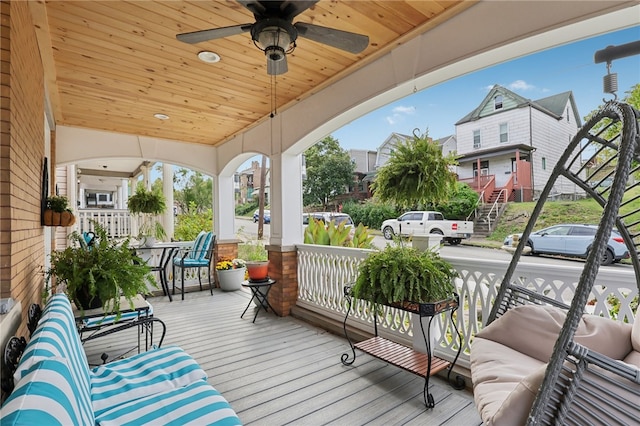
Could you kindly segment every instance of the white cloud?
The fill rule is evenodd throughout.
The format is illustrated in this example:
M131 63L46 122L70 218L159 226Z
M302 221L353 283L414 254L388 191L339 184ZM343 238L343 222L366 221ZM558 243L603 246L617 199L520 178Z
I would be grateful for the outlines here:
M392 111L396 114L403 114L410 115L414 114L416 110L414 106L396 106L398 107L394 107Z
M415 106L397 106L392 109L393 114L385 117L386 120L389 125L393 125L403 120L404 116L411 115L415 114L416 110Z
M524 91L536 89L534 85L529 84L523 80L516 80L508 85L508 88L513 91L519 90Z

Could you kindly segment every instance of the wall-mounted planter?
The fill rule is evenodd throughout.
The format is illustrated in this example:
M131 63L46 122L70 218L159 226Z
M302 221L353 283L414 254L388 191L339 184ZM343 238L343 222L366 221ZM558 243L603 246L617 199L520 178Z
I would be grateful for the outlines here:
M46 209L43 214L43 222L45 226L61 226L65 227L74 225L76 220L74 214L68 211L58 212Z

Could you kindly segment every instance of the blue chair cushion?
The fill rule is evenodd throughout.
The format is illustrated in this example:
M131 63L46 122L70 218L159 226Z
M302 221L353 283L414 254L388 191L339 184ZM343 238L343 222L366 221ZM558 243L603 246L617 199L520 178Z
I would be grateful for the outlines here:
M116 314L111 314L105 316L89 318L84 318L82 321L85 328L99 327L113 325L115 322ZM138 319L139 315L153 317L153 308L151 304L147 301L148 309L147 313L140 313L136 311L122 313L118 322L124 322Z
M203 230L196 239L193 246L183 258L178 256L173 259L173 265L181 267L197 267L208 266L210 261L209 256L210 255L209 250L213 240L213 232L204 233Z

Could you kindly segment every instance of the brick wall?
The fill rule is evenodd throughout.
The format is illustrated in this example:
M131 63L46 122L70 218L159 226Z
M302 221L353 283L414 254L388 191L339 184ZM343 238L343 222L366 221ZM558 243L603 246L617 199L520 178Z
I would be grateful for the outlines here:
M212 270L215 275L216 287L217 287L218 280L217 273L215 269L215 265L219 258L223 257L232 259L238 257L238 242L237 241L233 242L217 242L214 251L214 257L211 263Z
M288 316L296 302L298 294L297 269L297 253L295 249L288 251L276 246L268 246L269 268L269 276L277 281L270 290L269 295L269 301L279 316Z
M40 270L44 257L44 229L40 224L41 178L44 153L44 81L37 43L27 2L0 1L0 10L2 26L0 37L2 62L0 73L1 94L0 119L2 125L0 145L0 298L11 297L23 303L22 326L18 331L19 335L26 335L26 312L31 303L39 303L43 280Z

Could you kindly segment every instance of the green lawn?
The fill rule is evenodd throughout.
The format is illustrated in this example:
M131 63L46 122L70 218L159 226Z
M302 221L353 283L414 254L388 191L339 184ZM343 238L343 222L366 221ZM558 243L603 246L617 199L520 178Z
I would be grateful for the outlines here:
M561 223L575 223L598 224L603 210L593 198L577 201L547 201L536 223L534 230L536 230ZM497 241L503 241L504 237L512 233L519 233L523 231L535 206L535 201L525 203L510 203L500 220L500 224L487 239ZM625 200L632 200L628 205L621 208L621 214L640 209L640 188L636 188L625 195ZM640 220L640 213L625 219L625 223L632 223ZM640 232L640 225L631 228L636 232ZM639 197L633 201L633 197Z

